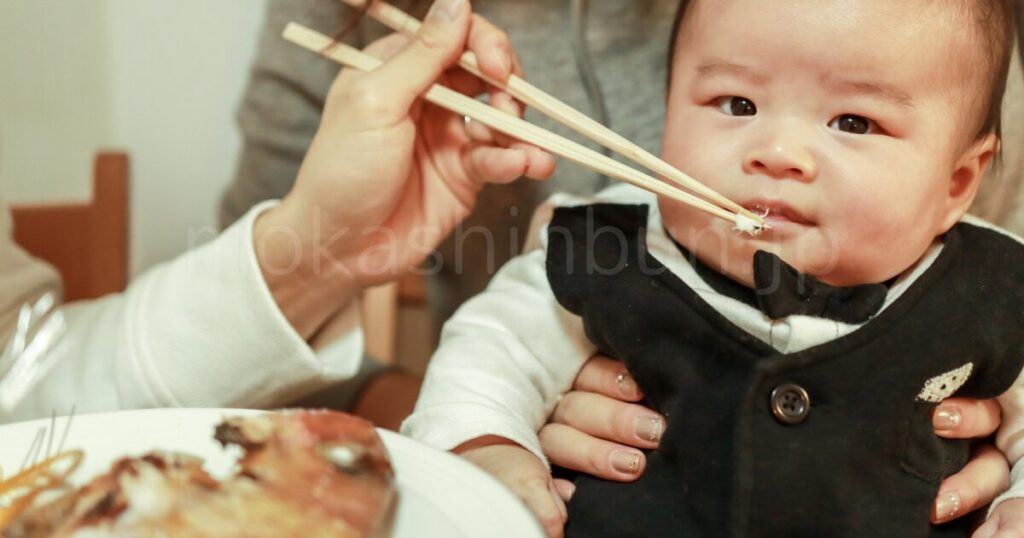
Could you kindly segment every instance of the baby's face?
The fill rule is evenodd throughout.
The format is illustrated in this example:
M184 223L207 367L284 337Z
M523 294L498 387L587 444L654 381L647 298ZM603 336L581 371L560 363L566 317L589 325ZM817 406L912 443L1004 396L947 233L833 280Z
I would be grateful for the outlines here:
M676 47L662 153L667 161L752 211L767 210L770 230L755 238L733 232L729 223L669 200L659 202L665 223L675 238L710 265L749 285L751 260L756 250L772 251L797 268L839 286L888 280L912 265L935 238L957 222L970 203L996 141L992 136L977 141L972 132L974 103L982 85L974 81L970 63L975 56L967 21L945 2L874 0L700 0L691 8Z

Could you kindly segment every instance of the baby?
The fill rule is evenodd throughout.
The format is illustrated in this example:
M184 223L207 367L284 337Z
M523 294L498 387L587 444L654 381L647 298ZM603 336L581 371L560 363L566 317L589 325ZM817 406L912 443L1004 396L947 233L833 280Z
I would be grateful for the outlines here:
M967 536L969 521L934 527L927 522L941 479L964 465L968 442L936 438L929 415L937 402L951 395L1000 399L1006 416L996 442L1013 464L1024 455L1024 381L1018 382L1024 356L1024 243L965 214L998 147L998 120L1012 42L1012 13L1006 0L683 0L677 17L662 154L665 159L752 211L766 211L771 229L757 238L734 233L728 223L628 187L615 187L588 201L556 196L530 251L505 266L486 292L465 305L447 325L416 409L403 431L443 449L479 446L498 439L515 444L491 468L522 496L553 495L544 484L516 479L545 464L535 432L585 360L597 350L624 361L652 407L667 417L669 424L642 477L628 484L579 477L568 511L568 536ZM1024 533L1024 465L1015 468L1013 486L991 509L995 525Z

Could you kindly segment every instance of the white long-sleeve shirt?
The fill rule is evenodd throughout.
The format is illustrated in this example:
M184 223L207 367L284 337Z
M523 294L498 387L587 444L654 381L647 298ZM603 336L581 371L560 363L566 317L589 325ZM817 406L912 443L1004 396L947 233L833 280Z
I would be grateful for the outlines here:
M51 352L58 356L56 366L5 421L28 419L68 412L73 405L81 413L133 408L178 406L191 407L257 407L284 403L287 399L356 374L362 358L363 344L357 305L351 305L334 320L343 336L316 353L293 329L274 302L256 260L252 235L254 219L277 202L268 202L251 209L245 217L207 244L151 269L133 281L125 292L61 306L68 330ZM0 222L0 334L9 334L20 305L48 291L60 293L60 278L51 267L27 254L11 240L9 211L3 210Z
M580 368L597 350L584 335L581 319L560 306L548 284L546 270L547 226L555 207L603 202L648 204L647 245L649 252L698 294L706 302L739 327L783 353L794 353L838 338L862 327L817 317L793 316L773 321L756 308L721 294L702 280L665 231L654 195L626 186L615 186L590 199L558 194L538 211L525 252L505 265L482 294L465 304L445 325L439 349L432 358L415 411L403 425L403 433L447 451L469 440L488 435L503 437L520 444L546 463L537 434L562 393L568 390ZM997 445L1014 465L1012 489L998 500L1024 495L1024 388L1024 375L998 400L1003 407L1003 421L997 436ZM943 248L938 241L890 287L883 309L900 297L931 265ZM971 224L989 226L975 218L966 218Z

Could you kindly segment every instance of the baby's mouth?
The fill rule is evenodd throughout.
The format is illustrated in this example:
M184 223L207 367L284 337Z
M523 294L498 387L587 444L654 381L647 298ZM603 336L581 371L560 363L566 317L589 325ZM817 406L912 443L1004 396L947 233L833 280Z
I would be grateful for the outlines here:
M774 201L757 200L742 204L743 207L757 215L764 217L765 221L768 225L773 227L789 223L807 226L813 225L814 221L804 215L797 210L782 202Z

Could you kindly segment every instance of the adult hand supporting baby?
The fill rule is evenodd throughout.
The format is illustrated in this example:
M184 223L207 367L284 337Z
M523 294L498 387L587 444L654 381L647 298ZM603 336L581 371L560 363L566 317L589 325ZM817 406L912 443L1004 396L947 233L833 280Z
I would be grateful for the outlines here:
M482 19L471 15L468 0L437 0L416 37L410 41L396 34L369 45L367 52L388 61L370 74L345 68L336 79L328 95L320 126L301 167L294 187L280 205L264 213L253 228L258 261L276 302L300 335L307 337L362 289L395 279L425 259L451 230L470 213L480 188L487 182L510 182L524 175L537 179L547 178L554 170L554 159L542 150L495 135L481 125L466 125L463 118L419 99L432 84L439 82L471 97L489 91L484 82L456 68L448 71L466 47L477 54L483 72L501 81L520 71L506 35ZM491 104L519 116L522 112L509 95L491 89Z
M1005 456L991 444L979 446L965 467L942 482L931 518L932 523L941 523L953 520L985 506L1009 486L1009 466ZM948 438L981 438L989 436L999 427L1001 420L1001 410L996 400L972 400L961 398L949 398L941 403L933 413L933 423L937 435Z
M610 480L633 481L644 472L645 459L642 450L656 447L665 426L664 418L657 413L638 404L643 398L622 362L596 355L579 372L572 391L565 395L556 407L549 422L540 432L542 447L552 464ZM1008 486L1009 470L1005 457L993 446L987 445L977 450L963 470L943 480L931 519L935 524L951 521L986 505ZM936 435L948 438L981 438L992 434L1000 424L1001 412L997 402L951 398L938 405L932 417ZM567 503L572 494L574 485L564 480L555 480L555 488ZM615 464L638 457L639 464L632 467Z
M552 464L611 480L632 481L642 475L645 465L645 457L641 449L651 449L657 447L666 423L661 415L636 403L643 399L643 395L621 362L602 356L594 356L586 363L576 378L572 392L567 393L556 406L550 421L539 433L542 447ZM574 489L571 483L564 480L556 480L555 485L563 499L568 501Z

